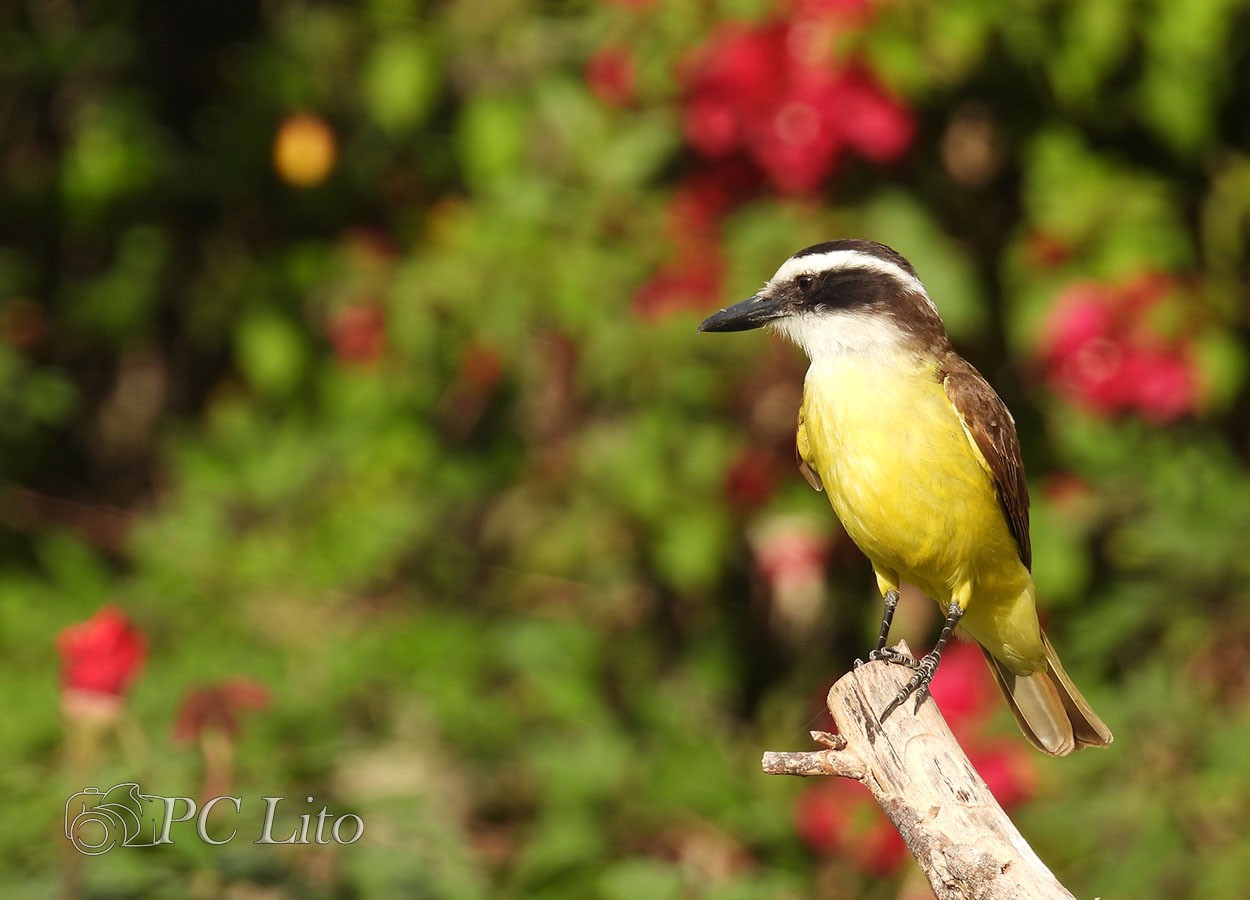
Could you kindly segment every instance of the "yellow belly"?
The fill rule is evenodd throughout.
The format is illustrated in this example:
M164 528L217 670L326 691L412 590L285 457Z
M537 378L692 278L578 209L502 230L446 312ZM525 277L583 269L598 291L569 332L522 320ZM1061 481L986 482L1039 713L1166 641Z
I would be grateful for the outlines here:
M969 440L932 363L867 364L863 358L846 356L814 364L807 375L803 405L808 464L821 476L831 504L849 535L869 558L884 583L910 582L945 608L953 601L966 610L962 628L1016 670L1034 670L1044 657L1034 609L1032 581L1006 523L989 474Z

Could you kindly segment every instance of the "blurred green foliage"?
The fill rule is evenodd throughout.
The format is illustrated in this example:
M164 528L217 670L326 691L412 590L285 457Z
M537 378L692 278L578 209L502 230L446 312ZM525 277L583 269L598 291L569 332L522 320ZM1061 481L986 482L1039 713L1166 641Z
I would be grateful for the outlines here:
M1017 817L1036 850L1078 896L1241 897L1250 842L1250 798L1241 753L1250 734L1250 398L1246 378L1250 119L1250 9L1236 0L970 3L883 2L855 42L879 75L913 106L921 127L906 161L887 168L847 162L817 199L759 194L727 215L719 236L727 271L721 293L664 317L639 316L630 298L672 254L665 206L700 163L683 143L681 64L720 21L776 15L755 0L703 4L454 2L270 3L31 2L0 7L0 658L7 708L0 724L0 871L13 896L52 896L66 868L60 818L70 793L133 779L154 794L194 794L202 776L200 753L169 738L182 696L197 684L248 676L272 692L271 708L248 719L234 749L235 793L317 798L365 819L366 838L348 847L175 846L87 860L85 896L704 898L897 897L915 875L873 880L802 848L791 821L798 784L758 773L760 750L800 745L824 689L866 645L879 615L864 562L839 538L825 613L796 639L751 559L754 528L796 510L837 527L788 462L802 366L796 352L762 336L711 341L693 335L700 314L747 293L798 247L856 234L891 243L917 265L962 348L1016 411L1033 484L1036 573L1056 645L1118 738L1111 751L1037 762L1042 788ZM1163 270L1184 284L1180 320L1197 337L1204 401L1195 413L1167 426L1082 412L1047 390L1034 356L1048 315L1066 285ZM57 700L55 634L108 602L123 606L149 636L150 657L117 731L90 772L71 766ZM605 44L628 47L638 79L633 103L606 105L586 85L586 60ZM735 503L725 472L750 448L776 463L761 503ZM276 154L280 141L322 177L300 187Z

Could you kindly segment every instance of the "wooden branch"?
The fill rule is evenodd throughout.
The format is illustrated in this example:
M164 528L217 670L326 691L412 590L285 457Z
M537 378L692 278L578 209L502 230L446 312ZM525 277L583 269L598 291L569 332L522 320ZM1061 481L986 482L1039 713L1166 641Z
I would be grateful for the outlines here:
M1072 896L1039 859L1003 811L958 744L931 698L917 709L910 699L881 723L878 717L912 673L903 667L879 661L856 668L833 685L828 695L828 707L840 732L835 736L813 731L812 735L828 749L809 752L765 752L762 767L768 774L833 775L852 778L865 784L893 823L924 872L939 900L1072 900Z

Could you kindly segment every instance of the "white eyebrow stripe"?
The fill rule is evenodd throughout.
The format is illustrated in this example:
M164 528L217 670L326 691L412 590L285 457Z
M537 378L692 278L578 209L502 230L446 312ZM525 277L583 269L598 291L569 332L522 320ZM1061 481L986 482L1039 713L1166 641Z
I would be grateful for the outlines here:
M867 253L855 250L837 250L791 258L784 262L769 283L780 283L788 281L800 274L816 275L826 271L841 270L866 269L893 277L903 288L922 294L928 300L927 292L919 280L900 266Z

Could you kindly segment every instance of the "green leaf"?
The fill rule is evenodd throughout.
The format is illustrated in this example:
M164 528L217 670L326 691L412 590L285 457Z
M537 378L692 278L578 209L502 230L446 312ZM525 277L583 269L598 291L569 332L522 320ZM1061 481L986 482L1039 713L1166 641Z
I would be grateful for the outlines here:
M426 40L417 34L401 32L387 37L374 46L365 65L361 80L361 90L373 117L383 129L395 134L410 130L424 121L429 114L438 96L441 78L439 61Z
M912 196L897 191L883 192L862 209L863 233L885 240L912 263L938 307L950 333L958 341L973 341L983 332L987 324L987 305L985 295L969 256L954 242L949 239L927 211Z
M457 136L461 163L469 183L479 189L497 188L519 175L526 140L527 120L525 109L519 100L511 96L481 94L470 99L462 111Z
M307 338L285 317L270 311L257 311L248 314L239 325L236 337L236 355L240 368L251 383L263 394L284 395L290 392L303 377L308 361Z
M1069 4L1064 11L1062 43L1057 52L1047 60L1047 72L1058 95L1068 106L1085 110L1107 104L1109 92L1099 90L1104 82L1121 63L1131 47L1133 32L1131 25L1132 4L1126 0L1101 0L1101 2Z
M635 900L646 897L650 900L676 900L683 895L681 871L672 864L654 859L629 859L611 866L600 876L598 896L601 900Z
M720 573L729 539L729 531L723 514L711 507L689 510L672 510L660 524L660 533L656 540L655 559L657 567L665 578L681 591L709 587L714 584Z

